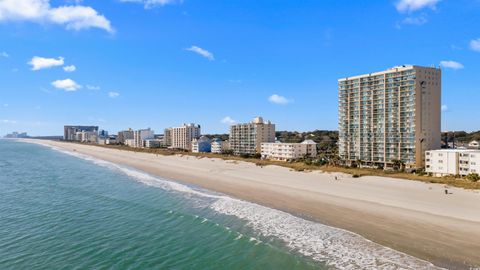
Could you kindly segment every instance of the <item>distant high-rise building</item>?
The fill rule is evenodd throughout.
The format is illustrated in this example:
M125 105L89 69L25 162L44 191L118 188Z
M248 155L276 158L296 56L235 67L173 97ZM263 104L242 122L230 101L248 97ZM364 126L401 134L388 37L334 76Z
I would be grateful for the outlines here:
M67 141L79 141L77 140L78 138L77 133L80 132L93 132L97 134L98 137L98 126L64 126L64 140Z
M147 129L135 130L133 136L133 147L138 148L143 148L144 146L144 141L147 140L153 140L154 138L154 132L149 128Z
M262 117L257 117L250 123L232 125L230 129L230 138L229 136L230 147L234 154L239 155L243 154L248 155L261 154L261 144L269 142L275 142L275 124L273 124L269 121L264 121Z
M117 139L117 143L122 144L126 144L126 140L132 139L133 141L134 136L134 132L130 127L130 129L118 132Z
M171 147L172 145L172 128L168 128L164 130L163 145L166 147Z
M102 139L107 139L109 135L108 136L108 131L104 130L99 130L98 135L99 138Z
M424 166L424 153L428 150L441 148L441 70L433 67L405 66L399 66L385 71L338 79L339 95L339 157L348 163L360 162L364 165L377 166L387 168L399 161L403 162L407 168L419 168Z
M20 132L13 132L11 133L6 135L5 138L28 138L28 136L26 132L18 133Z
M191 123L193 124L184 124L184 126L171 128L171 146L169 147L176 149L180 149L191 150L192 140L200 138L201 134L201 129L200 125L198 125Z

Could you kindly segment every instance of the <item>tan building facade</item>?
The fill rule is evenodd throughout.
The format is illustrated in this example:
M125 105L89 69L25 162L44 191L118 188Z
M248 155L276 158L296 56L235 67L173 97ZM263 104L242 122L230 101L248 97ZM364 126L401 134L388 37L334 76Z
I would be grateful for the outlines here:
M193 124L184 124L184 126L171 128L171 148L178 149L182 149L186 150L191 151L192 140L200 138L201 134L201 129L200 125L198 125L191 123Z
M235 155L252 155L261 153L261 143L275 142L275 125L269 121L264 121L262 117L256 117L251 123L241 124L232 125L230 129L230 135L229 140L231 149Z
M424 167L425 151L441 148L441 70L433 67L407 66L399 66L385 71L339 79L338 81L339 93L339 157L348 164L360 161L361 165L389 168L398 160L404 163L407 168L419 168Z

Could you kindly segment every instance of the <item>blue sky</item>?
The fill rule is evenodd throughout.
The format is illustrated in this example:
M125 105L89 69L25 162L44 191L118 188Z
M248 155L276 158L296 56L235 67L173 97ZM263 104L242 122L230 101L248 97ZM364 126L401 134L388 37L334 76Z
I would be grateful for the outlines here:
M152 127L158 134L166 127L192 122L201 124L205 133L227 133L230 121L245 122L258 115L276 122L278 130L337 129L337 78L383 70L400 64L443 65L443 80L444 130L479 130L478 105L480 98L480 0L383 0L357 1L335 0L182 0L0 0L0 134L15 131L26 131L34 135L60 135L64 124L95 124L114 133L120 129Z

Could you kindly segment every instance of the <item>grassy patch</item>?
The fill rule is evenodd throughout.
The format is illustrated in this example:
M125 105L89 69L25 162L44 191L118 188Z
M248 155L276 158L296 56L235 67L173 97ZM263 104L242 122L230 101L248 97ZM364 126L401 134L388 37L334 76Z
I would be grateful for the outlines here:
M409 173L363 168L354 168L334 166L319 166L311 164L308 165L303 162L284 162L241 157L237 156L208 153L195 153L166 149L153 149L133 148L125 146L115 145L93 145L95 146L113 149L136 152L148 153L165 156L176 155L187 156L191 156L199 158L216 158L229 161L236 164L240 161L252 163L260 167L270 166L274 165L289 168L295 171L301 172L318 171L333 173L343 173L352 175L355 178L360 178L364 176L372 176L389 177L398 179L419 181L427 183L434 183L463 188L468 189L480 189L480 181L476 182L460 178L456 178L452 176L446 177L433 177L425 175L423 176Z

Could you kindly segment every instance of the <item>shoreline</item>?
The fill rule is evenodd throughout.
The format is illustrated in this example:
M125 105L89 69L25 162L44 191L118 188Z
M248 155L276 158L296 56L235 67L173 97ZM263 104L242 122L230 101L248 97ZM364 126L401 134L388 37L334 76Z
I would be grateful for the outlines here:
M216 159L187 156L157 156L153 154L132 152L86 145L72 144L52 141L22 140L23 141L52 146L127 166L158 176L167 178L181 183L190 184L290 213L324 224L356 233L376 243L433 263L437 266L453 269L467 269L471 266L480 266L480 254L474 251L480 250L480 193L451 187L451 195L443 195L443 185L376 177L364 177L357 179L338 173L334 174L315 172L293 172L286 168L275 166L260 167L244 162L232 162ZM334 176L338 176L341 180L335 181Z

